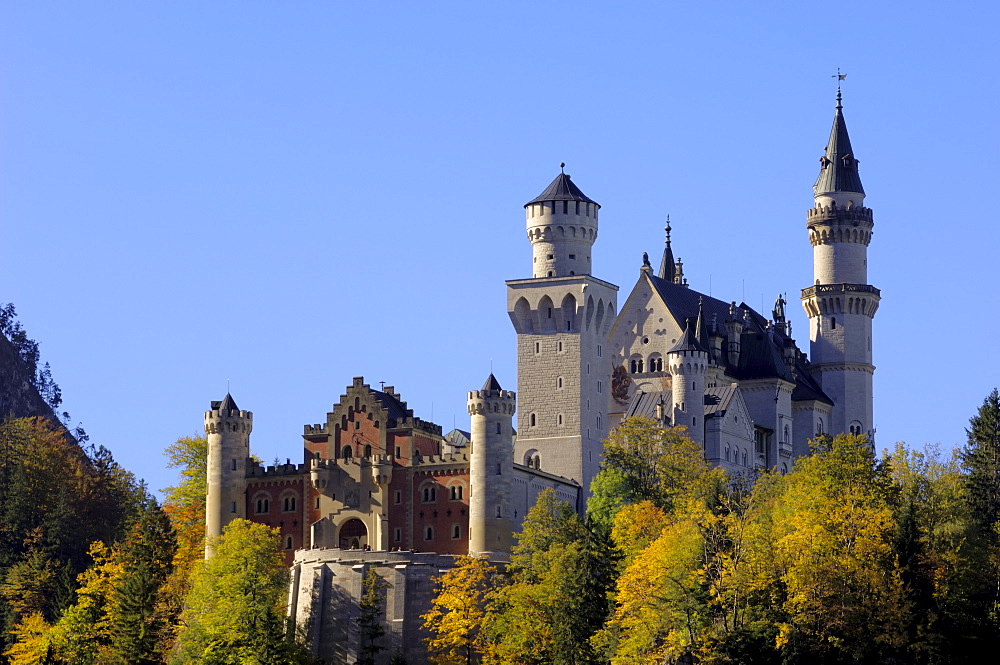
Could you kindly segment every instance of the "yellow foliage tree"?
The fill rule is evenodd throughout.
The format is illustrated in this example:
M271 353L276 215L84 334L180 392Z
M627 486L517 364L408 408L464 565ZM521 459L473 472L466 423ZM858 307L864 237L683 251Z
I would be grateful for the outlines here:
M484 629L488 620L488 595L497 588L498 570L484 559L464 556L458 558L456 567L444 573L438 580L439 590L433 601L431 610L422 616L424 627L432 636L426 640L432 665L470 665L480 662L486 647Z

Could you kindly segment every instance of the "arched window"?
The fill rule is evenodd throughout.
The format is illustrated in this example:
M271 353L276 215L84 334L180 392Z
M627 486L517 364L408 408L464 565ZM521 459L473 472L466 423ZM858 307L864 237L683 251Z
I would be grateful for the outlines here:
M529 417L529 422L532 427L536 426L536 416L533 412Z
M823 434L823 421L820 417L817 421L816 435L819 436Z
M461 535L461 527L458 525L452 525L452 539L460 539Z
M265 514L269 513L269 499L265 497L261 497L256 499L256 514Z
M783 439L785 443L789 443L790 441L790 430L788 426L789 425L785 425L783 431L784 435L784 439Z
M285 546L285 550L289 550L293 549L293 540L292 536L288 536L286 539Z
M350 459L353 455L352 447L348 445L343 447L342 451L342 455L344 459Z
M433 527L429 526L427 528L426 526L424 537L425 535L425 541L430 541L434 539Z
M460 485L452 485L450 488L450 496L451 500L463 500L464 486L459 484Z
M561 377L557 377L557 383L556 387L559 389L563 389L563 378Z

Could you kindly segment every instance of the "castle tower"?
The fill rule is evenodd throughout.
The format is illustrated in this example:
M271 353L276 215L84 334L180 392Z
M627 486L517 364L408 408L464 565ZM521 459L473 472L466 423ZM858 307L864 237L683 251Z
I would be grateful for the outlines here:
M807 212L807 227L814 254L814 285L802 290L803 305L810 319L810 343L811 370L825 393L833 399L834 405L828 430L832 434L843 432L873 435L872 350L872 320L880 301L880 291L867 283L867 249L871 239L873 224L872 210L863 205L865 196L842 110L842 98L839 88L834 123L825 155L820 159L821 169L814 187L815 207Z
M468 393L467 407L471 417L470 501L469 526L469 554L473 556L494 552L510 552L512 546L513 518L511 503L513 468L513 433L512 420L516 405L515 393L503 390L491 373L482 389Z
M681 338L668 352L669 370L672 376L673 424L687 427L690 438L704 446L705 377L708 368L709 350L694 331L698 329L698 323L693 330L689 319Z
M239 410L231 395L227 394L223 402L213 401L210 410L205 413L205 426L208 448L206 516L206 536L210 538L221 536L225 526L234 519L246 517L245 481L249 451L249 438L252 428L252 412ZM206 556L210 556L211 552L206 545Z
M616 316L617 286L592 277L591 248L597 236L599 205L583 193L564 171L537 197L525 205L528 238L532 246L532 279L508 280L508 312L518 335L518 395L520 402L514 462L526 464L528 459L538 460L541 470L578 481L586 489L599 468L603 440L607 435L607 416L612 370L610 354L605 356L606 336Z

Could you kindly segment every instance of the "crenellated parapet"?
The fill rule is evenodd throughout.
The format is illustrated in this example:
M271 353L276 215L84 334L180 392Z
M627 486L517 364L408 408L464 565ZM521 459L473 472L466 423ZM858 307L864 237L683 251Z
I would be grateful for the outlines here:
M878 308L880 301L880 290L870 285L862 284L819 284L802 290L802 296L803 306L810 318L823 315L858 314L873 318Z
M516 408L516 395L514 391L472 391L468 392L467 407L470 415L484 415L488 413L497 413L508 416L512 416Z
M266 466L256 462L252 462L248 465L246 478L270 478L290 476L300 476L309 473L310 467L305 464L294 464L290 463L282 465L274 465Z
M857 243L867 247L870 243L874 224L872 209L859 205L848 207L838 206L834 203L826 206L819 205L807 211L807 228L809 232L809 239L812 246L823 245L834 243Z

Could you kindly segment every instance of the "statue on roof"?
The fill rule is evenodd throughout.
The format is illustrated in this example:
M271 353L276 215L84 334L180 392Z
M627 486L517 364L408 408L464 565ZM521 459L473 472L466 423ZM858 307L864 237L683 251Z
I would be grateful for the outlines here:
M785 307L786 301L780 293L777 297L773 311L772 310L773 320L777 323L785 323Z

